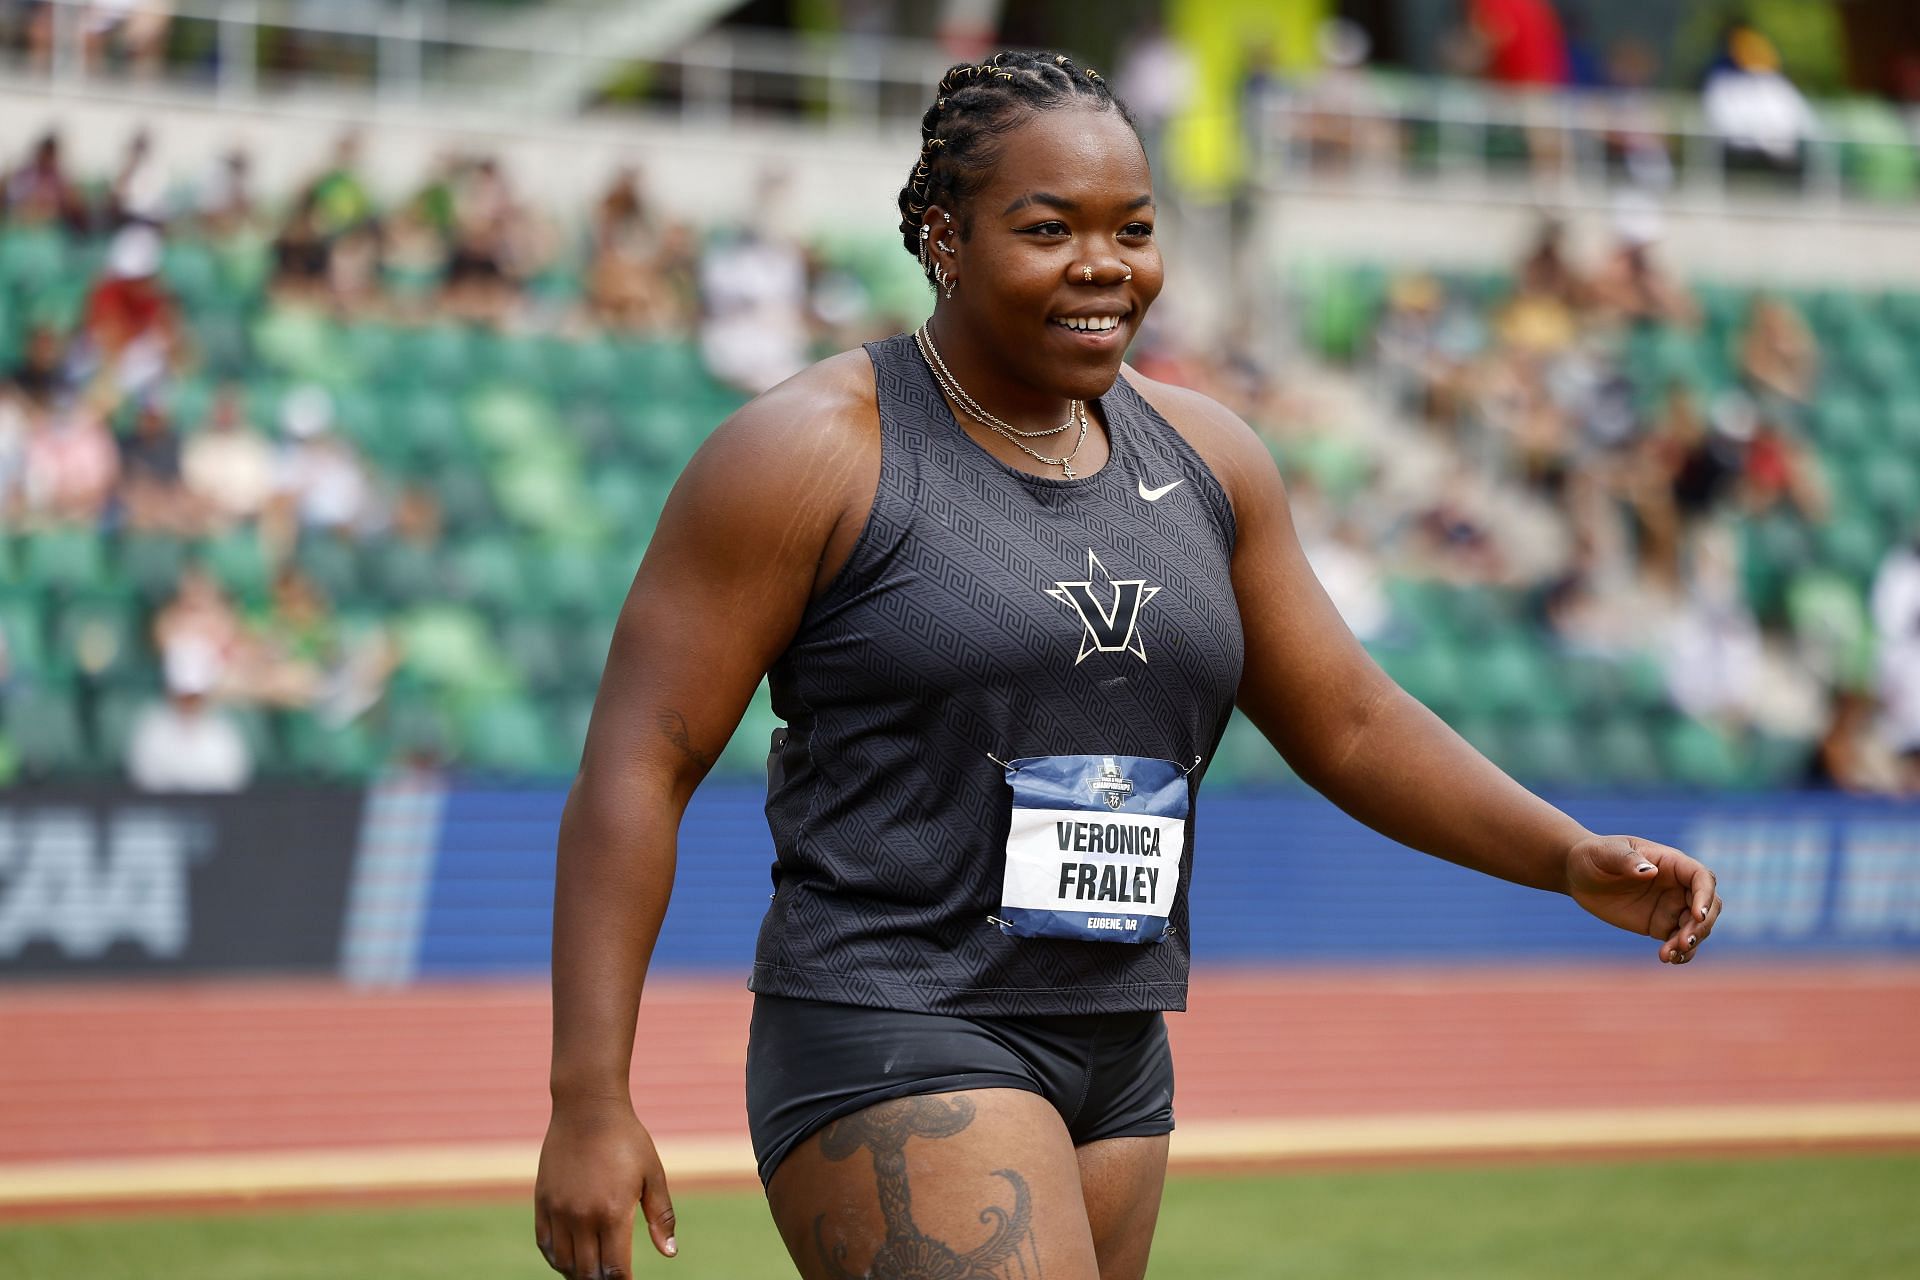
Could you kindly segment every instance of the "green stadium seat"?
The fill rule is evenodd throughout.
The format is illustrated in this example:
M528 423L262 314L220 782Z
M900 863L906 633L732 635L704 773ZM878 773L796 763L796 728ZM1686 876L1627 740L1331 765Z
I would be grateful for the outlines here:
M1815 534L1822 563L1859 583L1871 579L1887 547L1872 515L1842 508L1834 511Z
M519 774L556 774L563 768L554 733L538 705L528 699L509 697L484 700L467 709L460 717L459 760L470 768Z
M425 687L484 697L496 696L513 690L515 679L494 641L491 630L481 615L459 606L441 604L415 607L396 620L395 631L408 675Z
M1661 735L1661 755L1671 778L1682 785L1698 789L1727 790L1740 786L1747 776L1745 760L1735 743L1721 730L1696 720L1677 718L1668 725Z
M1612 714L1600 723L1586 744L1585 752L1595 784L1622 787L1643 787L1661 782L1666 775L1657 740L1649 728L1646 718L1635 713Z
M1589 781L1591 771L1580 740L1569 721L1552 718L1537 718L1526 722L1512 733L1509 740L1515 766L1521 771L1516 775L1529 784L1548 786L1570 786Z
M509 620L500 633L502 655L529 689L537 694L547 695L578 686L581 682L569 658L568 646L560 624L551 624L540 618L523 616Z
M387 543L370 543L362 549L360 557L360 580L364 587L393 607L404 607L445 595L447 590L439 555L434 549L414 542L395 540Z
M450 572L448 584L453 599L500 614L515 612L530 602L534 595L529 574L515 540L507 537L480 537L455 547L448 558Z
M559 703L554 716L557 749L562 760L571 760L573 768L577 769L589 729L594 703L594 694L584 693L565 698Z
M149 607L158 606L173 595L188 560L186 544L174 537L158 534L130 532L122 535L119 553L119 575Z
M376 773L385 755L381 745L363 721L355 721L339 726L329 725L310 713L295 713L286 718L284 762L294 771L338 780L361 780Z
M716 761L715 772L740 779L765 780L772 733L784 723L772 712L770 692L764 679L753 695L738 725Z
M384 417L386 429L398 442L400 455L404 457L410 470L419 473L428 473L450 462L470 456L475 448L467 434L458 405L450 398L435 390L421 388L388 403Z
M204 540L197 548L197 558L230 594L243 601L258 603L266 598L271 588L273 568L263 541L257 533L248 529L240 529Z
M354 600L361 594L359 553L351 542L329 534L317 533L302 537L293 562L329 600L337 603Z
M41 294L55 287L64 279L71 278L66 240L56 229L21 226L0 230L0 288L12 290L23 295Z
M38 592L8 592L0 597L0 640L4 640L6 666L14 675L35 679L44 679L54 668L54 652L48 642L47 617Z
M1462 694L1469 711L1505 717L1515 717L1550 709L1565 709L1565 694L1546 668L1538 652L1519 633L1512 633L1465 653Z
M124 594L95 591L74 599L62 608L55 623L54 642L65 663L78 673L97 680L106 680L151 665L141 625L141 613L134 599Z
M1460 654L1449 641L1432 640L1405 648L1383 649L1374 655L1387 674L1412 696L1444 718L1451 718L1459 712L1467 696L1464 686L1466 678Z
M21 772L33 777L86 770L93 762L83 721L73 694L60 688L37 686L11 692L0 707L0 720Z
M92 755L97 762L109 766L124 762L134 726L143 712L158 701L158 695L151 690L111 689L103 692L95 702L93 710Z
M77 592L99 587L109 580L109 566L104 539L98 531L90 528L66 527L43 530L26 536L22 557L23 578L28 583L62 592Z
M578 615L596 613L610 606L616 607L625 597L634 566L614 563L586 547L573 544L561 544L536 553L529 559L535 570L535 590L531 592L539 605L564 615Z

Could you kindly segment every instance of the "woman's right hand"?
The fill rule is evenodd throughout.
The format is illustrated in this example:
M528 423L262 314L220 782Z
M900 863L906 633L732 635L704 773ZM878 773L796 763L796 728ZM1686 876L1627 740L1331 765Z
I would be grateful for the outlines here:
M555 1104L541 1154L535 1188L536 1240L549 1265L570 1280L627 1280L630 1276L634 1204L640 1204L655 1249L670 1259L676 1252L674 1212L664 1173L652 1139L626 1099Z

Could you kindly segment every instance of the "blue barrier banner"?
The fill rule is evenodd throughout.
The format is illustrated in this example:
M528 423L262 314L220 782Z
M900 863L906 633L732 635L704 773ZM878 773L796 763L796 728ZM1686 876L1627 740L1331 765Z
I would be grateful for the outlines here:
M1202 794L1196 810L1190 937L1197 961L1222 963L1647 958L1654 944L1602 925L1562 897L1512 885L1413 852L1363 827L1311 792ZM1721 955L1920 953L1920 806L1831 795L1555 795L1555 801L1594 831L1637 835L1687 850L1716 869L1727 906L1710 950ZM564 793L558 790L455 790L446 797L413 971L423 977L544 972L549 962L555 840ZM701 788L689 808L681 833L676 887L654 960L657 969L747 973L757 928L771 889L772 849L758 788L728 783Z

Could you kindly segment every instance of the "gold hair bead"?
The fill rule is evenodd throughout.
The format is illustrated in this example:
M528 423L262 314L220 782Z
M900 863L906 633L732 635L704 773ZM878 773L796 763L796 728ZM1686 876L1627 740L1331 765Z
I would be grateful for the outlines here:
M936 137L929 141L929 147L939 147L944 148L947 144L947 139Z
M1068 60L1066 55L1056 55L1055 62L1057 66L1064 66Z

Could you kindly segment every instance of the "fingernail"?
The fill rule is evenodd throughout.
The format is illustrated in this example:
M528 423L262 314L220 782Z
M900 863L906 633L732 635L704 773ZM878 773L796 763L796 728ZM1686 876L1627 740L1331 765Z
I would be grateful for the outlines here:
M677 1256L677 1245L675 1237L669 1236L665 1243L665 1251L668 1256Z
M1697 937L1693 935L1689 935L1687 939L1687 943L1689 947L1697 946Z
M1707 915L1707 908L1696 908L1697 915L1703 921Z
M1652 871L1656 869L1653 864L1644 861L1637 866L1636 870L1643 873L1648 871Z

